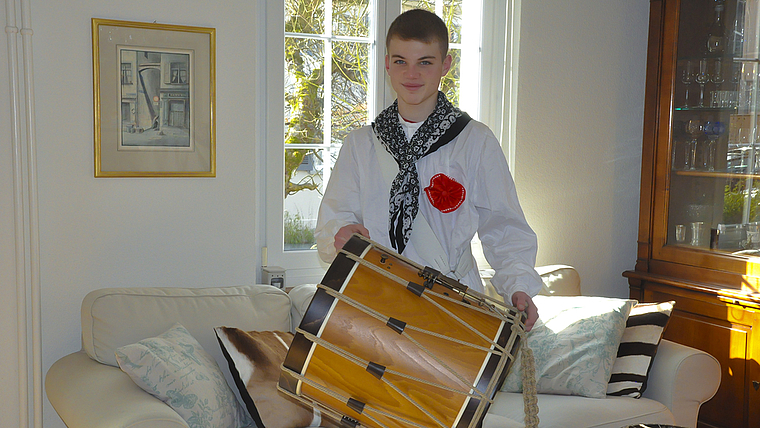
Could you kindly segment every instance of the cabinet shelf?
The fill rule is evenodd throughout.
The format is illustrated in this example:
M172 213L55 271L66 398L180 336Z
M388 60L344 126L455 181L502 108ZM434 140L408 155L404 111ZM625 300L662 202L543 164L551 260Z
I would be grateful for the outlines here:
M727 112L734 113L738 111L738 107L675 107L674 110L676 111L680 111L687 112L685 111L694 112Z
M691 56L679 57L677 61L698 61L702 59L714 60L715 59L727 60L739 63L760 63L760 58L750 57L735 57L728 55L704 54L706 55L695 56Z
M760 179L760 174L747 174L733 173L713 171L703 171L677 170L673 170L674 174L680 176L703 177L719 178L732 179L746 179L751 178L756 179Z

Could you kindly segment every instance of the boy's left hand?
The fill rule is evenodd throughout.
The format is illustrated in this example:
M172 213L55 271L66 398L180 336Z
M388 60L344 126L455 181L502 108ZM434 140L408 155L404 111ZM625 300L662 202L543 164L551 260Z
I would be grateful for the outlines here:
M526 292L518 291L512 294L512 305L519 310L527 313L527 319L524 324L526 331L530 331L538 318L538 311L536 306L529 295Z

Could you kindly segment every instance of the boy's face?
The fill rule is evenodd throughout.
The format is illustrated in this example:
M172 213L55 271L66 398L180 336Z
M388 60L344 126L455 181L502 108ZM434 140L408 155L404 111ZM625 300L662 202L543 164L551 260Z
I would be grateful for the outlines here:
M452 60L450 54L443 58L439 42L427 43L416 40L402 40L394 36L390 41L385 61L386 70L390 78L392 86L398 96L399 112L405 119L416 121L422 121L434 110L437 100L437 95L441 79L449 71Z

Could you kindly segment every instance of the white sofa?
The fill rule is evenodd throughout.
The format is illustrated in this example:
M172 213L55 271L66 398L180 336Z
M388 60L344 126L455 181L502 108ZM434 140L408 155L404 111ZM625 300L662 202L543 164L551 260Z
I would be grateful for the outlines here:
M82 305L82 350L63 357L52 365L46 375L45 388L50 402L69 428L95 428L188 427L184 420L167 405L140 389L116 364L114 353L115 348L158 335L177 322L181 323L217 361L222 370L227 372L227 363L221 353L213 328L222 325L238 327L243 330L292 330L307 308L315 286L298 286L288 293L267 285L197 289L179 288L120 288L96 290L86 295ZM605 427L618 428L640 423L655 423L695 427L700 405L714 395L720 382L720 368L716 359L704 352L663 340L655 359L647 389L642 399L615 397L596 399L572 396L539 395L540 427ZM499 392L483 422L483 428L502 428L520 424L523 418L522 395ZM579 280L574 269L564 266L542 268L546 294L571 294L579 290Z

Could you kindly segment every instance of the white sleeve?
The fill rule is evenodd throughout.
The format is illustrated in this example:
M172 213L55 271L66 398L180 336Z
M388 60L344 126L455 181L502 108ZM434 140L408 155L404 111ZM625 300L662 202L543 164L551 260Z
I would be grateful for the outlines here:
M503 153L494 136L486 145L476 181L483 187L477 193L476 205L478 210L478 234L483 246L484 255L495 272L491 282L499 293L511 304L513 292L522 291L531 296L537 295L542 286L542 282L534 267L537 253L537 237L527 222L518 200L515 186Z
M352 132L346 139L340 150L339 155L332 170L330 178L320 205L315 233L315 237L319 255L324 262L331 263L337 253L333 243L335 235L341 227L350 224L362 224L361 203L359 192L359 173L360 164L355 151L355 140L357 132Z

